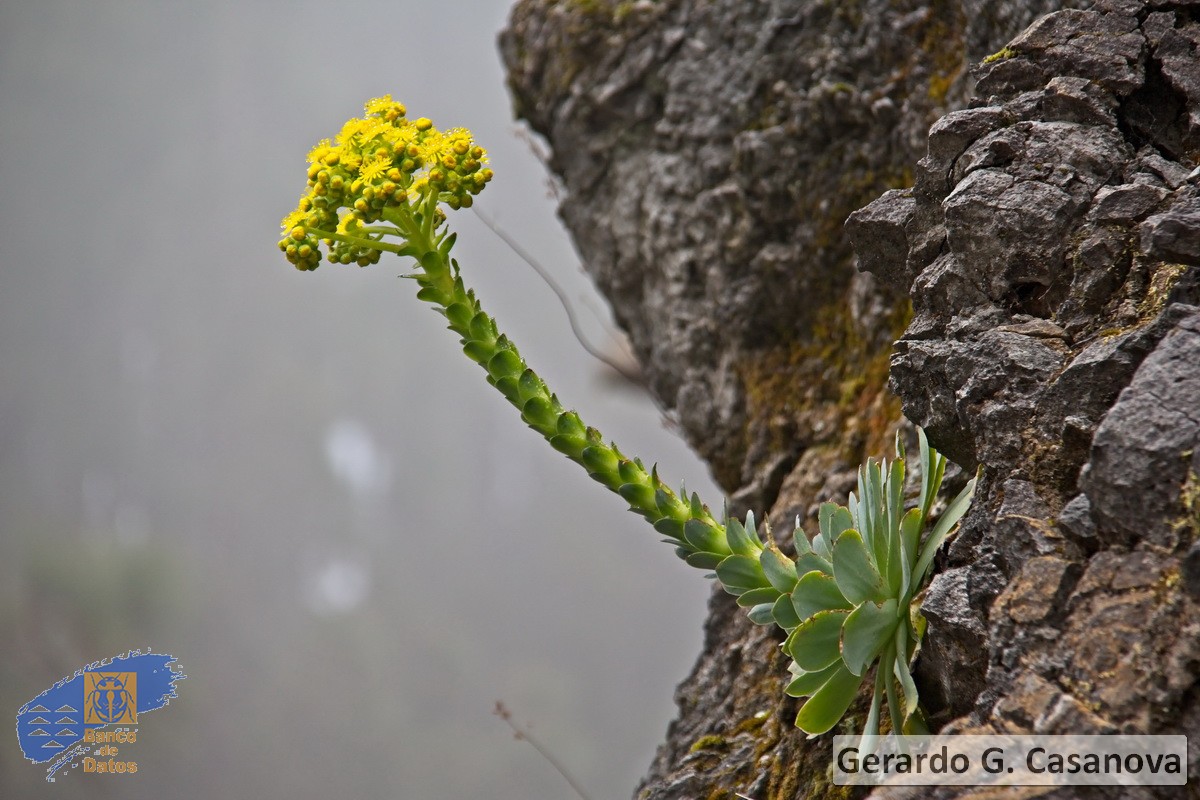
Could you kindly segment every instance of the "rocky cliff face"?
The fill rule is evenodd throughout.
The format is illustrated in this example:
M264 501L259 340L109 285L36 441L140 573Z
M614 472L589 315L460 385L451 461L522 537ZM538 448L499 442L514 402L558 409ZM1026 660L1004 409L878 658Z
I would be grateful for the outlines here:
M848 227L865 267L896 290L909 290L916 314L894 349L891 374L906 413L961 465L984 465L984 487L923 607L931 623L922 672L939 693L955 728L1087 733L1197 731L1200 713L1195 691L1200 673L1200 612L1192 563L1198 558L1197 449L1200 437L1200 172L1194 171L1200 151L1200 26L1188 12L1166 3L1102 2L1087 11L1062 11L1038 21L979 69L972 107L946 115L934 125L912 190L891 191L852 217Z
M817 501L844 495L866 455L883 455L903 412L964 468L984 467L983 486L924 604L931 625L918 669L923 698L938 723L952 728L1067 732L1200 730L1194 684L1200 671L1200 479L1200 278L1200 193L1193 169L1200 154L1200 25L1181 4L1108 0L1081 11L1043 2L825 3L522 1L501 40L518 113L547 138L565 196L560 212L645 365L651 386L741 508L767 509L781 537L797 513L810 526ZM704 653L678 693L680 712L640 792L645 798L826 796L827 742L807 742L790 725L797 706L781 695L785 663L772 632L750 626L730 601L714 596Z

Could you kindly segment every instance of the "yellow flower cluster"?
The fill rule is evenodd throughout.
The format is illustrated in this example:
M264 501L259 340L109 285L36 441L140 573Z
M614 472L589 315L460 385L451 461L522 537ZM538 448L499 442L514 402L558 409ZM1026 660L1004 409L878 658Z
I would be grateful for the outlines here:
M404 233L429 214L441 215L437 205L442 202L454 209L468 206L492 177L484 149L474 144L470 132L462 128L438 131L427 118L408 120L405 106L386 96L367 102L365 118L348 120L334 141L323 140L309 153L308 186L295 211L283 219L284 238L278 244L291 263L301 270L314 270L321 261L320 243L325 242L332 262L365 265L378 262L381 250L373 246L387 233ZM383 220L397 228L380 230L370 226Z

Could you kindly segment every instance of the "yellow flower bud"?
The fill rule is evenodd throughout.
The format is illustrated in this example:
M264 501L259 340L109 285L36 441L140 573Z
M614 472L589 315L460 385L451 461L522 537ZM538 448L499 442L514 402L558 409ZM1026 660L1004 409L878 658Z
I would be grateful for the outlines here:
M423 117L418 119L414 122L414 126L417 130L422 132L430 130L432 127L432 120Z
M301 226L297 226L291 229L290 234L291 238L296 241L301 241L305 238L306 234L305 228Z

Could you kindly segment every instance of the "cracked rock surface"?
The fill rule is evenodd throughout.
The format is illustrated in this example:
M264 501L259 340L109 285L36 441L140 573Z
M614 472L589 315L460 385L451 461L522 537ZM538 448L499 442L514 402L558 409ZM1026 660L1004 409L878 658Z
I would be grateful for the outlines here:
M560 210L584 261L630 336L654 392L733 498L735 510L766 511L781 540L796 515L813 528L817 502L844 498L864 457L885 455L903 416L926 427L933 444L964 468L985 470L977 500L940 564L923 606L930 625L917 671L923 699L935 722L951 730L1200 732L1196 679L1200 671L1200 480L1200 192L1195 168L1200 149L1200 26L1185 4L1108 0L1080 9L1049 2L738 2L734 0L520 0L500 41L517 113L546 139L563 198ZM806 739L791 726L798 703L781 696L785 663L773 631L752 627L728 598L714 594L703 653L676 695L680 710L638 793L644 798L845 796L826 779L829 742Z

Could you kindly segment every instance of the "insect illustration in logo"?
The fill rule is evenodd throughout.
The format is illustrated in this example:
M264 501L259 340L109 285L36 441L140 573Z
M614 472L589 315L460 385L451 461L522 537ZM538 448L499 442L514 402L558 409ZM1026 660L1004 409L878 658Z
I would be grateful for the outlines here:
M87 704L97 719L105 723L113 723L121 720L131 711L132 697L125 684L118 675L101 675L86 699Z

